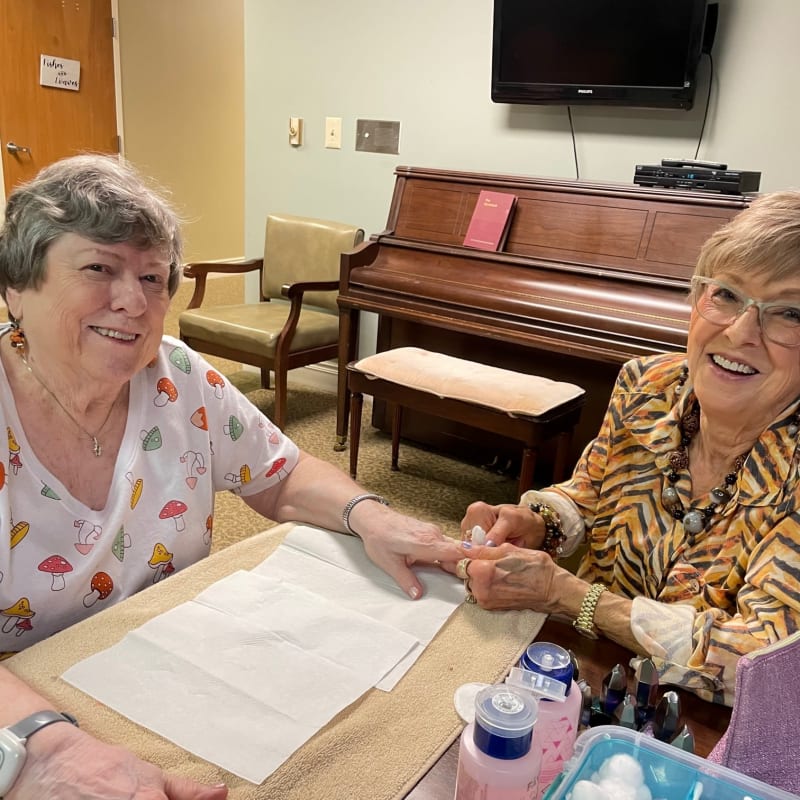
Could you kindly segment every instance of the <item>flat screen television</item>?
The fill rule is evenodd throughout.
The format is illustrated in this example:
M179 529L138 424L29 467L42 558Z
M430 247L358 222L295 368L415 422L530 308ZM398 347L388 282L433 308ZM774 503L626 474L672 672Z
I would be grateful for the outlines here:
M696 73L702 50L707 0L494 0L494 19L491 97L497 103L585 105L615 105L691 109L694 100Z

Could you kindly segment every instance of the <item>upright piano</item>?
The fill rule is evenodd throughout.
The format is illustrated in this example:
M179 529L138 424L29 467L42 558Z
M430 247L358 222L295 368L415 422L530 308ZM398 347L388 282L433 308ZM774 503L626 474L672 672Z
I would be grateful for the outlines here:
M344 365L356 357L360 311L378 314L377 350L410 345L578 384L587 389L587 404L575 438L575 456L597 431L620 365L633 357L685 349L690 307L687 299L690 279L702 242L751 202L749 197L657 188L406 167L395 169L395 185L386 229L342 257L339 295L340 327L337 439L340 447L346 442L349 402ZM481 189L516 194L517 202L503 251L484 251L462 245ZM404 434L452 451L475 452L475 432L443 431L441 421L417 420L418 433L404 427ZM376 408L373 423L389 427L385 409Z

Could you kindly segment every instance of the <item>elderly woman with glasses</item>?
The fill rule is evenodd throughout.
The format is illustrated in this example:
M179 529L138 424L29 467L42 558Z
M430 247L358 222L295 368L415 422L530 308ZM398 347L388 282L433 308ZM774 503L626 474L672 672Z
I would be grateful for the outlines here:
M787 191L762 196L705 242L691 286L692 311L686 353L635 359L622 367L598 436L587 446L570 480L542 491L528 491L517 505L471 504L461 524L465 537L479 525L491 546L466 545L471 559L458 564L472 598L487 609L529 608L569 616L578 632L595 638L599 633L655 660L663 682L681 685L705 698L731 704L738 656L787 637L800 626L800 191ZM575 575L556 563L583 543L587 548Z

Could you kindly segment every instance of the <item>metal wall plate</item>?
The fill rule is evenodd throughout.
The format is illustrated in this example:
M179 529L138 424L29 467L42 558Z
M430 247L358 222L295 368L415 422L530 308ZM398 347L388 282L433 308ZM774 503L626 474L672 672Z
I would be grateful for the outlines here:
M355 150L359 151L389 154L399 154L400 121L357 119Z

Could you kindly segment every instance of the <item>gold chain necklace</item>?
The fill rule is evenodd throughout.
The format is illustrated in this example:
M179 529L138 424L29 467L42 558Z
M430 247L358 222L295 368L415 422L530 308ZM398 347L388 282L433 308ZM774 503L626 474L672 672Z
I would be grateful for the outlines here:
M51 391L32 368L26 357L24 346L17 349L27 369L30 373L42 387L49 394L64 413L83 434L92 440L93 453L96 457L100 457L103 451L98 436L103 430L108 422L117 402L117 397L112 404L105 419L96 434L92 434L83 427L67 409L61 402L55 393Z

